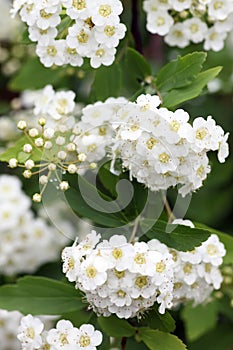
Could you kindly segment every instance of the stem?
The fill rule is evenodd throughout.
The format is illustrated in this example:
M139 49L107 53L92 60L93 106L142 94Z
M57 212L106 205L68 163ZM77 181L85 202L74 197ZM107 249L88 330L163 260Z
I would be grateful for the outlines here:
M127 339L126 337L123 337L121 343L121 350L124 350L126 345Z
M168 201L165 195L162 195L163 202L166 210L167 211L168 219L168 223L171 223L176 218L172 211Z
M141 36L139 28L139 15L138 4L138 0L131 0L132 8L132 16L131 31L134 38L135 43L135 47L138 52L142 53L142 45Z
M135 221L131 236L130 237L129 242L130 244L133 240L134 241L135 236L136 234L140 219L140 216L138 216Z

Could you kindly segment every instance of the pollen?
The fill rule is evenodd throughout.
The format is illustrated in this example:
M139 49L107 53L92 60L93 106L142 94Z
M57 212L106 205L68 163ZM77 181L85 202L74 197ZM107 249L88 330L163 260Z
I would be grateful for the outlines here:
M157 141L155 138L151 137L148 141L147 139L146 145L149 150L150 150L156 145Z
M157 263L156 264L156 272L161 273L165 270L166 266L163 262L159 262Z
M148 283L147 278L146 276L138 276L136 279L135 283L137 287L141 288L145 287Z
M34 339L35 335L35 332L33 328L31 327L29 328L27 328L26 335L28 338L33 339Z
M72 5L76 10L82 10L86 8L86 1L84 0L73 0Z
M112 12L111 6L107 4L103 5L102 4L99 8L99 14L103 17L108 17Z
M89 35L83 30L82 29L78 35L77 36L77 40L80 42L78 43L85 44L87 43L89 39Z
M141 265L146 263L146 259L143 253L137 253L134 259L135 263Z
M192 268L193 268L191 264L190 263L186 263L183 268L184 273L186 274L190 274L192 272Z
M115 34L115 28L116 30L115 26L113 26L107 25L106 27L105 25L104 32L106 35L106 36L111 37Z
M216 246L212 244L208 244L210 245L207 245L207 253L212 256L218 253L218 250Z
M120 259L123 255L123 253L121 249L119 248L114 248L114 250L112 252L112 256L116 259Z
M159 160L160 162L165 164L169 162L170 158L170 156L166 153L165 152L159 155Z
M82 347L86 347L90 345L91 341L90 342L90 337L85 335L82 335L79 340L79 345Z
M202 140L206 137L207 133L207 132L206 128L200 128L202 129L198 129L196 132L196 138L200 140Z
M89 266L86 270L86 275L90 278L95 278L96 274L97 276L97 271L95 267L93 266Z
M48 45L47 50L48 55L53 57L56 56L57 52L57 50L55 46L49 46Z

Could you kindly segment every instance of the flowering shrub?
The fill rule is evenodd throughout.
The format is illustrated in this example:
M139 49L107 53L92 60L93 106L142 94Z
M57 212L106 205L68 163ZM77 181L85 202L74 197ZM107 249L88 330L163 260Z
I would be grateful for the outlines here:
M229 39L232 26L232 0L211 1L103 0L13 0L11 12L20 30L9 26L9 40L5 26L0 36L0 76L4 89L0 99L0 247L0 327L1 349L44 350L146 350L186 350L204 349L229 350L232 346L233 254L233 237L215 228L231 232L232 172L230 160L232 95L226 93L232 92L232 47ZM202 43L205 51L222 51L218 53L198 51L198 43ZM20 64L12 63L5 69L12 55ZM214 95L220 88L222 94Z

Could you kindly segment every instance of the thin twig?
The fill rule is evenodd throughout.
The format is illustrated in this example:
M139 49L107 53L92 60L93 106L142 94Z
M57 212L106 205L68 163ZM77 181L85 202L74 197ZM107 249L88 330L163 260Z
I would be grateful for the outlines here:
M127 339L126 337L123 337L121 343L121 350L124 350L126 345Z
M135 43L135 47L138 52L142 53L142 43L141 36L139 28L139 15L138 4L138 0L131 0L132 8L132 16L131 31L134 38Z
M134 225L131 236L130 235L129 243L134 241L135 236L137 231L140 219L140 214L136 219Z
M168 218L168 222L171 223L176 218L172 211L168 201L165 195L162 195L163 202L166 210L167 212Z

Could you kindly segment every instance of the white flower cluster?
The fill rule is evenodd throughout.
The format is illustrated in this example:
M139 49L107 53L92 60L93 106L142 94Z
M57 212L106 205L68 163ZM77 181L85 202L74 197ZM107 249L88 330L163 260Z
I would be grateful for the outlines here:
M21 320L23 316L19 311L15 311L9 312L5 310L0 309L0 332L1 346L1 350L18 350L22 349L19 340L17 339L18 329ZM46 329L48 326L48 328L52 327L53 321L56 319L52 316L39 316L40 320L44 322Z
M204 49L209 50L220 51L224 46L224 42L228 34L233 28L233 0L157 0L144 0L143 7L147 14L147 22L146 26L148 31L154 34L165 36L165 42L171 46L177 46L181 48L188 46L190 42L197 43L204 41Z
M195 119L192 126L188 123L189 119L188 113L180 109L173 112L163 108L158 108L160 101L158 96L141 95L134 104L122 97L117 99L110 98L103 102L98 102L83 108L80 122L74 126L72 139L78 150L85 153L89 162L98 161L108 154L121 159L123 167L130 170L131 177L135 177L140 182L145 184L154 191L165 189L179 184L184 185L178 190L183 196L201 187L209 172L210 168L207 151L218 151L218 158L220 162L224 162L229 153L227 139L229 134L224 135L223 129L215 123L210 115L206 120L201 117Z
M62 254L63 264L63 271L70 282L76 282L76 287L85 293L86 299L97 313L106 316L115 314L120 318L129 318L138 316L157 302L159 306L159 312L163 314L166 310L184 301L191 300L197 304L203 302L214 289L219 289L222 281L222 277L218 267L222 262L222 258L226 253L223 245L216 235L211 235L209 239L192 252L180 252L169 248L155 239L146 242L127 243L125 236L115 235L108 240L100 241L101 236L94 231L84 240L64 249Z
M57 350L67 349L72 350L79 350L83 349L88 350L96 350L96 347L100 345L102 341L102 333L94 328L91 324L84 324L79 328L74 327L70 321L66 320L62 320L58 321L56 328L53 328L47 331L44 329L44 325L42 321L38 318L34 317L30 314L22 318L20 326L18 332L18 338L22 346L22 350L35 350L37 349L42 350L46 349Z
M0 274L11 275L25 272L32 273L42 264L56 259L61 249L69 240L59 233L42 218L40 217L35 218L31 208L31 201L24 193L21 188L21 183L17 177L6 175L0 175L0 239Z
M82 66L85 57L90 58L90 64L93 68L97 68L102 64L108 66L112 64L115 58L116 50L120 40L125 36L126 26L120 22L120 15L124 9L120 0L98 0L94 1L90 0L15 0L13 4L12 14L19 12L22 21L28 25L29 37L31 41L37 42L36 52L44 66L47 67L54 65L60 66L65 64L69 64L73 66Z
M25 154L26 161L22 164L26 169L23 174L26 178L30 178L33 174L35 151L41 155L40 167L45 173L40 178L43 192L50 178L58 169L71 174L80 174L88 169L96 169L96 163L106 156L112 158L112 171L114 171L114 163L116 158L121 159L123 168L129 170L131 178L134 177L153 191L165 190L179 184L179 193L184 196L200 188L211 169L207 153L211 151L217 151L219 163L223 163L229 154L229 150L227 141L229 133L224 134L224 130L209 115L206 120L202 117L196 118L191 125L189 121L189 114L180 108L173 112L165 108L159 108L160 100L158 96L140 95L135 102L129 102L124 97L114 98L109 98L104 102L100 102L84 107L81 111L79 105L74 102L75 95L73 91L65 91L55 92L49 84L35 99L34 115L41 126L41 130L34 126L29 128L31 121L19 121L18 126L32 141L24 145L22 150ZM57 187L63 190L67 190L70 184L58 178ZM14 158L8 163L12 168L18 166L18 160ZM37 194L33 200L41 201L41 195Z
M227 141L228 133L224 135L224 130L218 126L212 117L208 116L207 120L201 117L194 119L193 124L189 124L189 114L182 109L178 109L173 112L165 108L158 108L160 101L158 96L144 95L140 95L135 103L130 102L122 107L118 112L115 124L113 124L116 130L116 138L113 148L116 152L116 156L122 160L122 166L129 170L131 177L135 177L139 182L143 183L153 191L165 190L172 186L181 185L178 192L183 196L201 187L210 170L209 160L207 154L210 151L218 151L218 159L220 163L224 162L229 153Z

